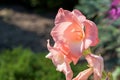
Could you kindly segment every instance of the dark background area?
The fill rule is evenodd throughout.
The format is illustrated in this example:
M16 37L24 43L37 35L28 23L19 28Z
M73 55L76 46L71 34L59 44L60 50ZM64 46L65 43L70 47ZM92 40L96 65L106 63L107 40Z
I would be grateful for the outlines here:
M36 10L47 11L56 11L61 7L65 9L72 10L73 10L74 7L77 3L78 5L78 0L68 0L70 1L64 0L59 0L61 1L57 0L0 0L0 5L10 5L8 6L15 5L20 5L28 9Z
M70 1L64 0L60 0L62 1L56 0L0 0L0 23L1 27L0 28L1 32L0 36L1 35L0 49L12 49L18 46L22 46L27 48L28 47L32 49L32 50L36 52L43 51L47 52L46 44L46 40L50 38L52 40L50 35L50 31L51 29L54 25L54 19L57 13L57 10L61 7L65 9L72 10L77 3L78 5L78 0L74 1L75 0L68 0Z

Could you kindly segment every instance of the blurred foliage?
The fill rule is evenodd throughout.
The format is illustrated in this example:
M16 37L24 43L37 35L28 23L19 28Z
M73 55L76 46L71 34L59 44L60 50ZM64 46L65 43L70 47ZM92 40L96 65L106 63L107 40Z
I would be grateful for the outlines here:
M74 0L65 1L67 0L23 0L24 5L25 4L27 4L27 6L29 6L33 8L35 9L33 10L40 11L56 11L61 7L65 8L66 9L72 10L75 5L77 4L78 0L74 1Z
M45 12L54 11L55 12L61 7L65 9L72 10L74 6L78 3L78 0L68 0L70 1L66 0L1 0L0 5L5 5L3 4L12 5L21 5L31 10L33 10L37 12Z
M108 10L110 6L110 0L88 0L90 1L86 0L79 0L78 4L79 2L79 4L75 6L75 8L80 10L83 14L87 16L87 18L91 19L97 22L97 24L100 20L99 19L103 18L105 16L106 10Z
M99 47L103 48L105 52L103 53L108 53L109 51L109 53L113 52L116 53L120 53L120 49L119 51L120 45L120 30L115 27L111 25L110 26L106 25L99 25L99 34L100 40Z
M112 74L113 74L113 80L119 80L120 78L120 65L119 68L118 66Z
M61 73L55 70L55 67L51 61L51 60L45 58L45 55L47 54L41 53L43 54L39 53L34 53L30 50L28 49L24 49L20 47L16 48L12 50L9 50L7 49L0 52L0 80L64 80L65 78L63 74L64 73ZM78 65L73 67L73 64L71 64L73 70L75 74L74 76L76 76L78 73L86 68L87 68L86 63L84 64L78 64Z
M102 76L102 80L113 80L113 76L112 73L103 71ZM116 78L116 80L117 80L117 79Z
M52 8L56 7L62 4L63 2L63 0L62 0L58 2L58 0L29 0L29 4L33 7L40 6L38 7L43 7L48 6L46 7ZM28 0L25 1L28 2Z
M100 42L97 46L96 49L97 53L102 54L104 55L102 56L107 55L109 55L109 59L111 60L108 60L115 64L118 65L120 65L120 22L119 24L120 20L120 19L116 20L117 21L111 20L106 18L106 20L104 17L102 21L101 19L101 21L98 25L99 33Z

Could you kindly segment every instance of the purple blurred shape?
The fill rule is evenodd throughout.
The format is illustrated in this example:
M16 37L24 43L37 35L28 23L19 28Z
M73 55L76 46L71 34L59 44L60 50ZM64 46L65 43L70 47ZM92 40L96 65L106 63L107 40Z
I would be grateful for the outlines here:
M113 0L111 4L110 10L108 12L109 16L107 17L114 19L112 20L117 20L120 16L120 10L119 3L120 5L120 0Z

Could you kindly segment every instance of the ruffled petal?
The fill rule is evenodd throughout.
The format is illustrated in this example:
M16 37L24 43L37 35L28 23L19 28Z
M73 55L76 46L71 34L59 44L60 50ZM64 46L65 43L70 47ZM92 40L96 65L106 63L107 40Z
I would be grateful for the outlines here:
M80 11L76 9L71 12L67 10L65 10L61 8L58 10L58 12L55 19L55 25L60 23L63 22L69 21L72 22L76 22L78 24L86 20L86 18Z
M57 70L64 73L66 77L66 80L71 80L73 76L73 73L70 66L67 62L62 63L61 65L57 65L57 69L55 70Z
M59 44L57 45L56 43L54 47L51 47L49 43L49 39L48 41L48 45L47 43L48 50L51 52L45 57L51 59L53 63L56 67L56 70L64 73L66 77L66 80L71 80L73 76L73 73L70 66L70 60L68 59L67 58L59 49L59 47L58 49Z
M85 38L84 42L85 48L86 49L90 46L96 46L97 45L99 41L98 36L98 30L95 24L96 23L91 22L93 21L87 20L84 22L85 28Z
M71 56L73 63L76 64L82 55L83 47L83 42L79 42L81 43L77 43L69 44L70 48Z
M83 31L84 25L82 23L84 19L85 21L85 16L82 15L79 11L75 10L72 11L74 12L67 11L69 10L64 10L61 8L60 8L57 15L56 14L55 23L55 27L52 29L51 34L53 38L55 41L59 40L63 40L63 42L65 37L67 40L72 40L72 41L74 40L77 41L75 40L79 41L77 40L81 41L81 38L85 37L84 36L84 29ZM82 18L83 16L83 20Z
M78 20L75 20L79 22L77 23L83 23L86 19L86 17L78 10L76 9L72 11L72 12L76 18Z
M91 68L89 68L81 72L74 78L71 80L87 80L92 73L93 73L93 69Z
M76 64L82 55L83 47L83 43L81 42L82 43L77 43L69 44L65 45L67 44L63 44L60 46L60 50L64 53L62 54L66 55L69 60L73 61L74 64Z
M60 8L56 16L55 21L55 25L60 24L58 23L67 22L65 21L70 22L72 21L73 14L69 11L67 10L62 10L64 9Z
M56 41L60 41L64 42L65 40L64 35L64 31L73 23L69 22L63 22L59 24L58 24L53 28L51 32L51 35L56 43Z
M101 80L103 68L104 68L103 59L101 56L99 56L92 54L88 54L87 56L86 54L86 59L88 62L91 68L92 67L94 71L94 80Z

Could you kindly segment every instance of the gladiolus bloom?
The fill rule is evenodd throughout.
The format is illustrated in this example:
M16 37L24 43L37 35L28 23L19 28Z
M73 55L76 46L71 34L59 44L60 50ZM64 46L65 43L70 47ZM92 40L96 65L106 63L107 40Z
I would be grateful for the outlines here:
M98 38L98 31L96 25L91 21L86 19L86 18L82 13L77 10L73 10L72 12L65 10L64 10L61 8L60 8L57 15L56 14L55 23L55 27L52 29L51 34L55 42L56 43L57 43L61 44L60 49L60 50L64 52L64 56L65 54L70 60L74 62L75 65L81 56L83 51L83 50L88 48L90 46L95 46L98 42L99 41Z
M76 10L74 10L71 12L67 10L62 10L64 9L60 8L57 15L56 14L55 23L55 27L52 29L51 34L52 37L55 42L54 47L50 46L49 40L48 39L47 47L50 52L46 57L52 60L53 64L57 67L57 70L64 73L66 77L66 80L71 80L73 76L73 73L71 69L70 64L72 61L75 65L77 63L80 58L83 54L82 53L91 46L95 46L97 45L99 41L98 36L98 31L96 26L95 23L87 19L86 18L80 11ZM94 71L90 68L91 69L88 69L79 74L78 77L74 78L74 80L85 79L86 79L83 74L84 73L88 75L89 75ZM89 55L88 57L87 59L89 59ZM90 54L86 54L88 55ZM91 63L90 64L91 66Z

